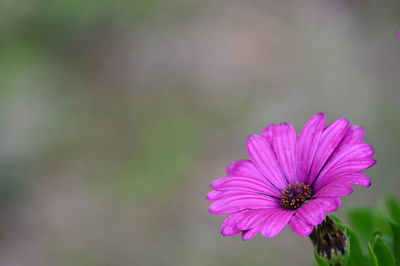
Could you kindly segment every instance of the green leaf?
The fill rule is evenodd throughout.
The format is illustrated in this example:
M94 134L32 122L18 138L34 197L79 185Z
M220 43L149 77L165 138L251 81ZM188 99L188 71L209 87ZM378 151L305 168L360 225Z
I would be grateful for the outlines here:
M395 266L395 260L393 254L391 250L387 244L381 237L382 236L377 235L375 238L373 245L373 250L376 256L379 265L388 266Z
M373 233L381 233L382 235L383 236L392 237L392 233L391 230L387 217L387 213L385 209L383 206L379 206L376 210L374 214L374 219L375 229Z
M342 222L337 216L330 214L329 217L333 220L336 225L340 225L338 224L342 225L343 223Z
M392 230L393 240L393 254L394 254L397 265L400 265L400 224L397 223L389 219L389 223Z
M346 260L346 261L345 265L354 266L363 265L367 265L368 261L367 257L363 254L358 237L357 236L352 230L345 226L341 224L338 224L338 227L345 231L346 234L349 239L349 256Z
M368 243L368 248L371 264L373 266L379 266L379 264L376 256L371 246L371 243Z
M388 209L389 214L392 220L399 224L400 224L400 205L397 201L393 196L388 196L386 199L386 205Z
M372 232L373 234L375 228L374 223L374 209L372 208L355 208L353 209L348 211L347 214L351 227L355 229L358 233L359 232L364 241L366 242L372 239Z

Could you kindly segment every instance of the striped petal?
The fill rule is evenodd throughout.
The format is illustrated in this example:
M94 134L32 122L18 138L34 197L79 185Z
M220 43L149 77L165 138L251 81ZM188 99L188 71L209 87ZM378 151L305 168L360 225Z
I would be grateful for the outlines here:
M276 208L269 208L271 209L254 210L250 210L247 216L242 219L238 224L237 227L241 230L245 231L250 229L258 225L262 222L273 213L278 209Z
M319 205L318 199L311 199L296 210L296 215L297 215L305 222L312 225L317 225L321 223L324 218L324 211L320 204Z
M235 196L226 197L222 198L215 201L209 206L210 213L215 214L226 214L235 212L247 209L253 209L272 208L278 206L277 200L263 195L259 195L254 193L249 193L243 192Z
M317 151L314 158L311 170L309 174L307 184L313 184L314 180L321 169L325 163L337 147L344 137L348 129L349 122L344 117L335 121L331 124L323 131L320 142L319 142Z
M287 123L282 123L274 127L274 134L272 140L271 139L273 149L279 162L288 183L292 184L298 181L297 167L296 162L296 151L297 137L296 132L294 128L291 124Z
M301 182L305 182L307 180L309 171L311 167L314 157L318 147L318 144L324 128L325 119L325 115L322 113L317 113L308 120L301 131L298 140L296 151L298 163L298 170L299 178Z
M228 176L233 176L248 177L258 179L264 181L265 181L265 177L259 172L251 161L247 160L239 160L233 162L227 167L226 171Z
M280 190L284 189L288 185L280 167L275 155L272 150L270 144L262 137L258 135L253 135L249 137L247 143L247 147L248 153L252 161L256 167L269 182L275 187Z
M224 220L221 226L221 234L225 236L231 236L237 234L241 232L241 230L237 228L237 224L240 219L242 219L246 212L247 211L242 211L230 215Z
M294 215L291 220L290 219L289 225L295 233L296 233L301 236L308 236L312 231L314 227L314 226L303 221L298 215Z
M326 185L317 191L314 196L317 197L339 197L345 195L352 194L353 190L351 186L347 184L339 182L331 182Z
M357 125L354 125L350 126L346 134L341 143L341 145L351 144L355 144L361 142L364 136L364 130L361 126Z
M374 152L373 148L369 144L365 143L360 143L358 144L350 145L346 145L342 146L338 152L328 161L322 170L315 182L315 188L318 190L321 184L325 184L335 177L340 176L345 174L349 174L361 171L375 164L375 160L371 158L373 156Z
M246 240L245 241L250 239L257 235L261 230L261 226L259 225L249 230L245 231L243 231L242 236L242 240Z
M280 233L287 224L288 224L294 213L293 211L281 209L275 212L270 214L268 218L266 218L261 227L261 232L263 236L268 237L273 237Z
M279 195L276 191L276 189L272 189L271 187L266 185L265 182L259 181L259 180L247 177L225 177L214 180L211 184L211 187L216 190L240 190L245 191L256 192L279 197Z

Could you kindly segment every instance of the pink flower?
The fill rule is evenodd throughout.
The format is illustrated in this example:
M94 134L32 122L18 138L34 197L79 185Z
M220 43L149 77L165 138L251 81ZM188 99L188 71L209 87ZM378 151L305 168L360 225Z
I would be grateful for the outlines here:
M357 125L350 125L347 119L341 118L335 121L325 128L325 114L317 113L308 120L298 136L293 126L289 123L273 124L266 127L260 135L251 135L247 141L247 151L251 160L241 160L233 162L227 167L227 176L217 179L211 183L212 190L207 195L207 200L214 202L208 207L211 214L230 214L224 221L221 228L221 233L227 237L242 232L242 239L247 240L259 233L266 237L273 237L280 233L287 224L299 235L306 236L310 234L315 226L322 222L326 213L334 211L340 206L340 196L352 193L351 183L368 187L371 183L369 177L361 172L375 164L374 151L371 145L362 141L364 129Z

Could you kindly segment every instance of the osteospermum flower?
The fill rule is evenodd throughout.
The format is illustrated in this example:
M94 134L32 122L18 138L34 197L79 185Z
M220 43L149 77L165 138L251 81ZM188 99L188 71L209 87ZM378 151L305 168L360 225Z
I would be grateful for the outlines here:
M230 214L224 221L221 228L221 233L226 236L242 233L242 239L247 240L259 233L266 237L273 237L280 233L287 224L295 232L303 237L310 234L315 226L322 222L326 213L336 210L340 205L340 196L349 194L353 191L350 184L355 184L368 187L371 183L369 177L360 172L374 165L376 161L372 158L374 151L370 144L362 141L364 129L357 125L350 125L347 119L341 118L324 128L325 114L317 113L309 119L298 135L290 123L274 124L267 126L260 135L251 135L247 141L247 151L251 160L241 160L233 162L227 167L227 176L218 179L211 183L212 191L207 194L207 199L213 202L209 207L209 211L213 214Z

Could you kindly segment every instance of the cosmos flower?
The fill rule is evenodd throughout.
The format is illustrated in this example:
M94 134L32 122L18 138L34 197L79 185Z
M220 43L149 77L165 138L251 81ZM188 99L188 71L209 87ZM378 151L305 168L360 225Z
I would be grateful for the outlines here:
M267 126L260 135L251 135L247 141L247 150L250 160L240 160L232 162L227 168L227 176L217 179L211 183L212 190L207 195L207 199L213 203L208 207L211 214L229 214L221 226L221 233L226 236L242 233L242 239L247 240L259 233L266 237L273 237L280 233L288 224L294 232L302 236L307 236L312 232L314 227L322 222L326 213L334 211L340 206L340 197L352 193L351 184L369 187L371 183L369 177L361 172L375 164L374 151L371 145L362 141L364 129L357 125L350 125L347 119L341 118L324 128L325 114L317 113L308 120L298 135L290 123L274 124Z

